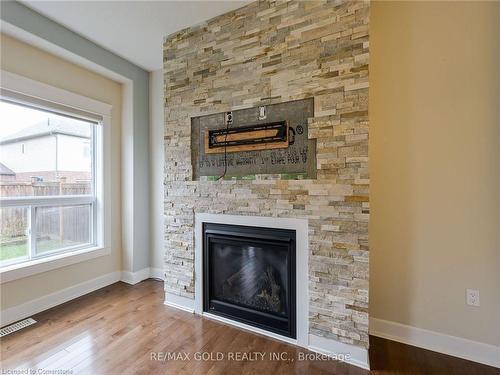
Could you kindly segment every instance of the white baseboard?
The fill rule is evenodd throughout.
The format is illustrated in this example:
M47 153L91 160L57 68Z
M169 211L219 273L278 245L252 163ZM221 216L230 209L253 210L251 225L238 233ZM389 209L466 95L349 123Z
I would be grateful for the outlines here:
M500 368L500 347L470 340L437 332L393 322L374 318L370 318L370 334L374 336L380 337L410 345L457 357L484 364Z
M150 268L150 277L152 278L164 280L165 278L164 274L164 270L160 268Z
M104 287L119 281L121 273L117 271L99 277L61 290L35 299L24 303L1 311L0 325L4 326L33 315L56 306Z
M148 279L151 275L151 271L149 267L148 267L135 272L126 271L122 271L121 276L121 281L131 285L134 285L144 280Z
M155 268L146 268L136 272L120 271L113 272L85 282L52 293L1 311L0 322L0 326L4 326L25 318L29 317L35 314L56 306L114 283L120 281L133 285L151 277L163 279L163 270Z
M335 340L309 334L309 345L308 349L314 352L332 357L333 358L343 358L344 362L370 371L368 349L343 343Z
M186 311L190 313L194 313L194 299L192 299L165 292L165 299L164 303L165 305Z

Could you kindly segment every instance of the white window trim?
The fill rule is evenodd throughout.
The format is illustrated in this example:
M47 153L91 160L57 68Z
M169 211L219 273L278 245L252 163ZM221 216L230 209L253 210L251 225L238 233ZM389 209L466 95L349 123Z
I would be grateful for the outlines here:
M18 75L4 70L0 70L0 88L36 98L42 99L46 102L54 103L55 106L63 106L97 115L102 118L102 124L99 128L102 133L97 139L96 165L95 172L100 174L96 176L96 231L96 246L66 253L62 253L48 257L33 260L4 267L0 271L0 284L41 273L109 254L111 253L110 220L110 179L111 167L110 160L111 120L112 106L108 104L59 88ZM26 201L30 198L4 198L1 203L2 207L15 205L20 200ZM52 197L46 197L48 205Z

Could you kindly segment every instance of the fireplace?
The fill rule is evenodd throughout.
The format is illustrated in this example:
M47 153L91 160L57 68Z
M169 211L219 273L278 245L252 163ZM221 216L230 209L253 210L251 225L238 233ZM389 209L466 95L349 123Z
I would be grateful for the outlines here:
M296 235L294 230L210 223L203 223L203 311L292 338L296 338L296 272L295 268L296 252Z

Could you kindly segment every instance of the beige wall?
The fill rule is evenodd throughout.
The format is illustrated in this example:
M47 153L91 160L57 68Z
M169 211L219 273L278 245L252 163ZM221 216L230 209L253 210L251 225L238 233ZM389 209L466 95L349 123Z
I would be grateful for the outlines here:
M500 203L500 42L500 3L374 2L371 13L370 110L371 135L370 144L371 197L370 248L370 317L388 320L495 345L500 345ZM465 305L465 288L480 289L481 307L473 307Z
M1 69L8 71L98 100L112 105L111 154L111 187L112 191L111 212L112 254L84 262L26 278L13 281L1 285L1 306L2 310L109 273L121 270L121 224L120 201L120 144L121 100L122 90L120 84L96 74L60 58L35 48L8 36L1 34Z

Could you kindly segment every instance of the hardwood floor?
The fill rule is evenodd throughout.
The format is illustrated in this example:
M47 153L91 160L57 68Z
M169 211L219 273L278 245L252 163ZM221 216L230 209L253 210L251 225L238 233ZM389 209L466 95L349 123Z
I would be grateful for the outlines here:
M134 286L118 283L34 316L38 323L1 339L1 359L2 375L9 369L34 369L59 370L58 374L258 374L368 374L365 370L343 363L330 360L299 360L301 353L313 353L298 348L163 305L163 283L148 279ZM370 356L373 374L499 374L498 369L378 338L371 337ZM238 353L264 353L264 360L257 354L252 358L237 358ZM200 352L207 356L211 353L214 357L207 360L199 360ZM269 359L270 352L281 356L281 360ZM169 353L177 358L163 358Z

